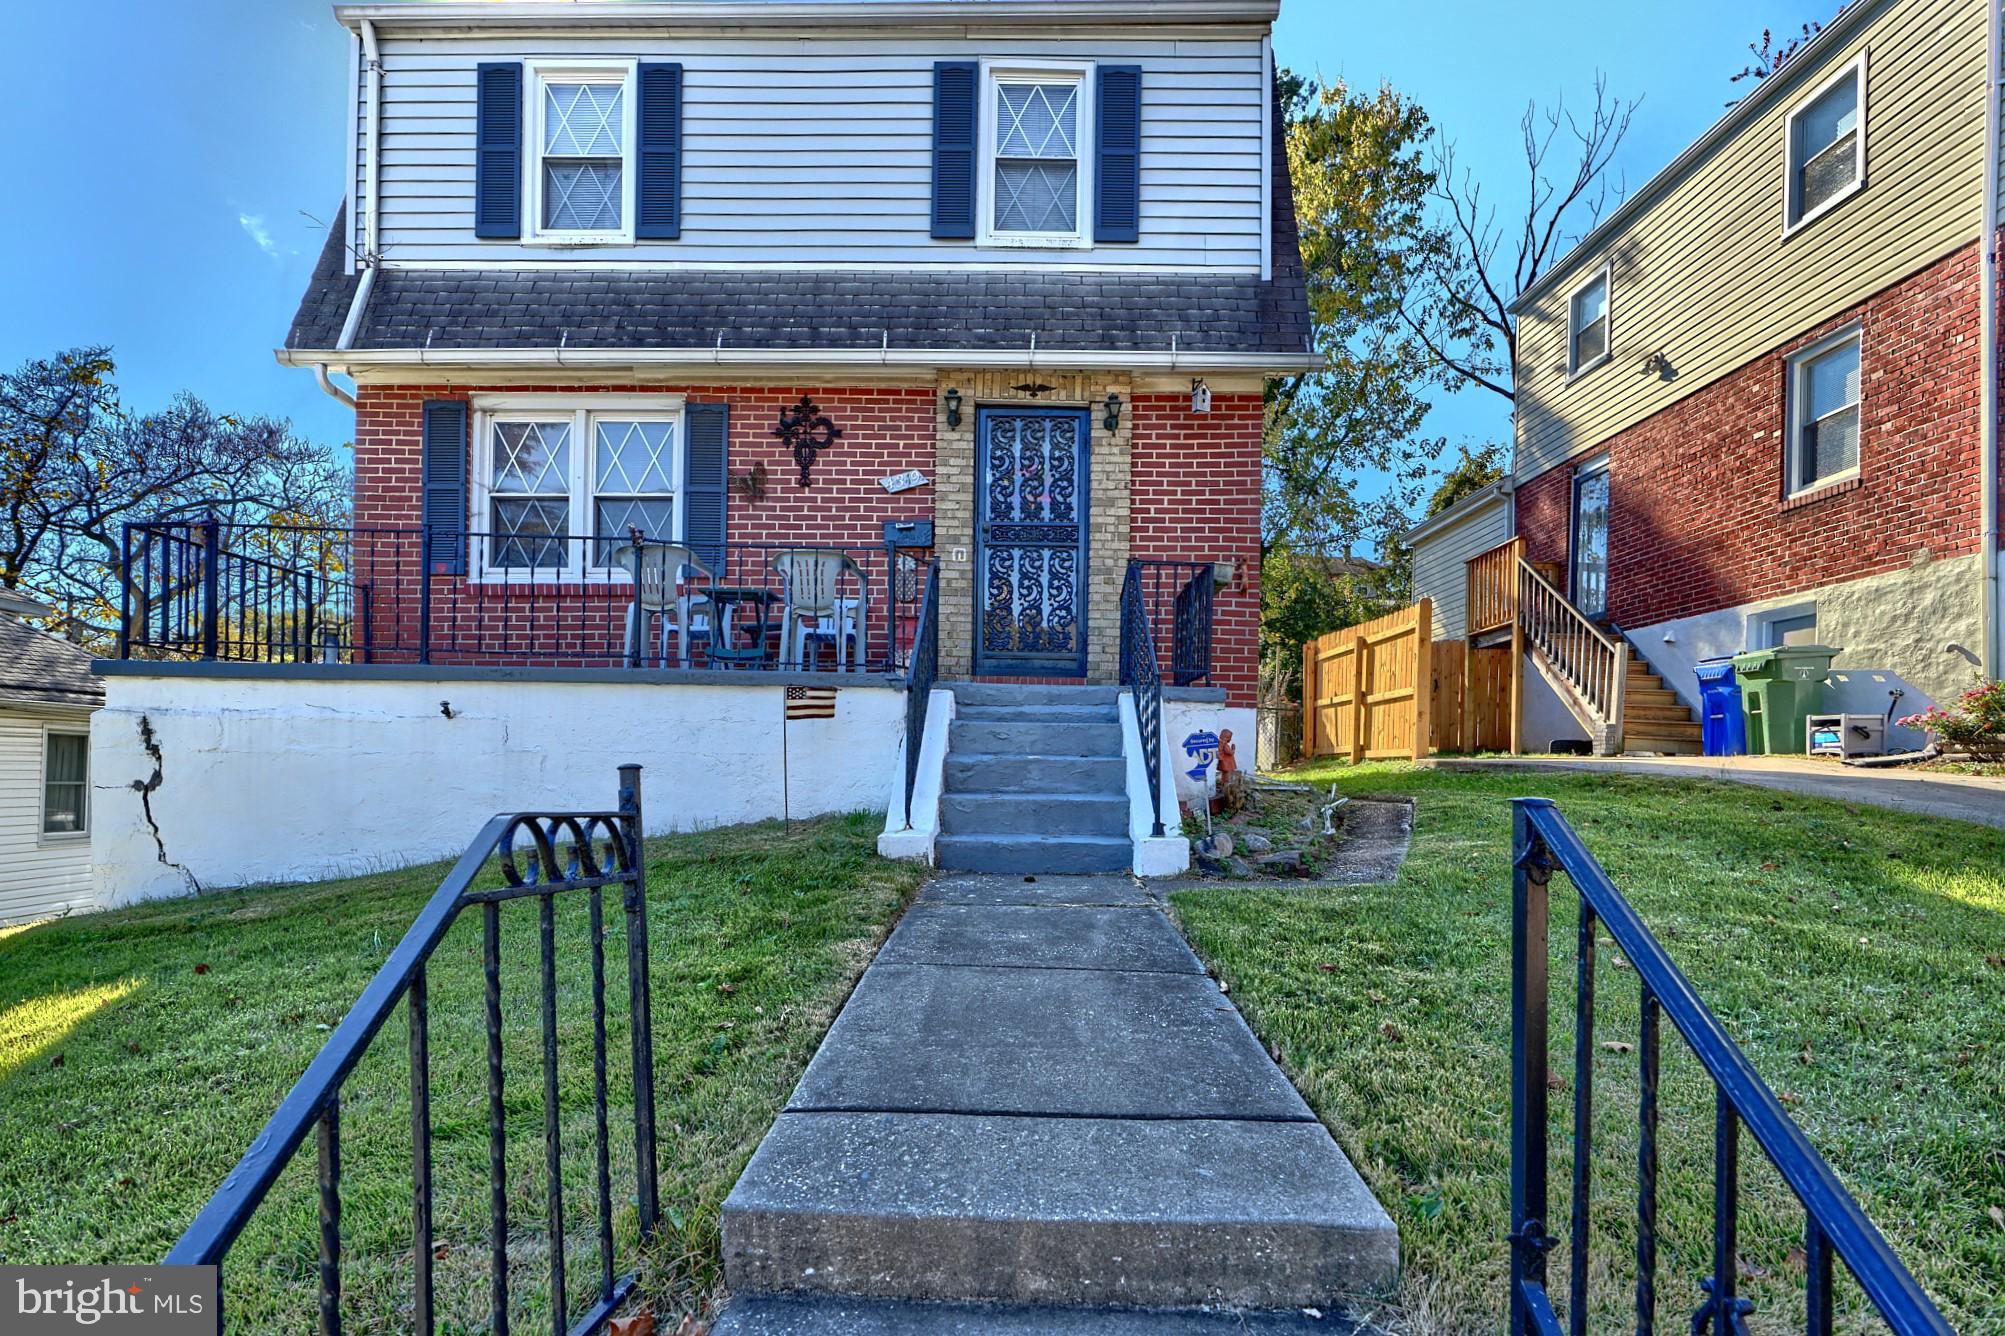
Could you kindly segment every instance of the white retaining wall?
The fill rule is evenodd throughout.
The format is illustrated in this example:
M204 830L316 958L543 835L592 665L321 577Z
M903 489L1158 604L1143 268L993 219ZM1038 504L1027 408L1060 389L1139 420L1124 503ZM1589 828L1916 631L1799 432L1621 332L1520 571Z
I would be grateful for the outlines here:
M107 704L92 720L93 856L96 903L101 907L206 888L320 879L458 855L486 818L502 810L609 809L616 801L616 766L641 763L649 833L884 807L903 726L903 693L877 686L839 689L834 719L785 722L782 684L127 676L107 677Z

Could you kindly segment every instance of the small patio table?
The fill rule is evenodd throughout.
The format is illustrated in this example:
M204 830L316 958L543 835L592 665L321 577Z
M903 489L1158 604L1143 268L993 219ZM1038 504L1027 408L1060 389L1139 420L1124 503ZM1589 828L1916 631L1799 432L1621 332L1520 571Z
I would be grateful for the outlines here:
M718 611L719 633L710 645L709 656L713 662L725 664L758 665L766 662L772 625L770 611L780 597L774 590L757 586L719 586L706 588L707 595ZM730 610L742 605L756 609L756 624L748 628L741 619L731 615ZM751 630L753 637L749 645L733 644L739 631Z

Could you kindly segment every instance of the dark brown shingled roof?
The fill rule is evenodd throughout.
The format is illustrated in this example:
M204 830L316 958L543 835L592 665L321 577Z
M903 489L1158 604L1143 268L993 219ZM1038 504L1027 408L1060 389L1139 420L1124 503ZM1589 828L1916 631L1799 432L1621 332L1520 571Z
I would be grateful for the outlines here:
M0 615L0 703L94 707L104 703L103 681L91 672L92 655L76 644L23 623L10 616Z

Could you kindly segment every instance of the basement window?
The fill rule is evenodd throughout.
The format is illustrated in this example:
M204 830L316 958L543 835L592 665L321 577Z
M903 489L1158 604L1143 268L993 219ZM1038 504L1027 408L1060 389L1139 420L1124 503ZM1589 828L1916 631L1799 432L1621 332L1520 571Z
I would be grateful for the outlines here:
M1610 357L1610 314L1611 270L1605 266L1570 294L1568 309L1568 376L1576 377L1605 363Z
M1808 222L1826 212L1863 187L1866 178L1865 55L1860 55L1789 114L1786 131L1786 193L1785 232Z
M1862 358L1861 333L1855 326L1814 344L1792 357L1788 364L1787 494L1792 496L1858 475L1860 459Z
M45 733L41 830L45 836L81 836L88 831L88 734L79 732L52 730Z

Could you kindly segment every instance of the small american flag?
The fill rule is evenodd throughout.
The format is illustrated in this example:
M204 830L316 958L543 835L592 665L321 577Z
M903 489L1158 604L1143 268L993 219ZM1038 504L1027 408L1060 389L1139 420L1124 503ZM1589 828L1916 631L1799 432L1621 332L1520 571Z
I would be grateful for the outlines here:
M836 711L836 689L831 687L815 687L791 686L786 689L785 708L785 720L832 719Z

